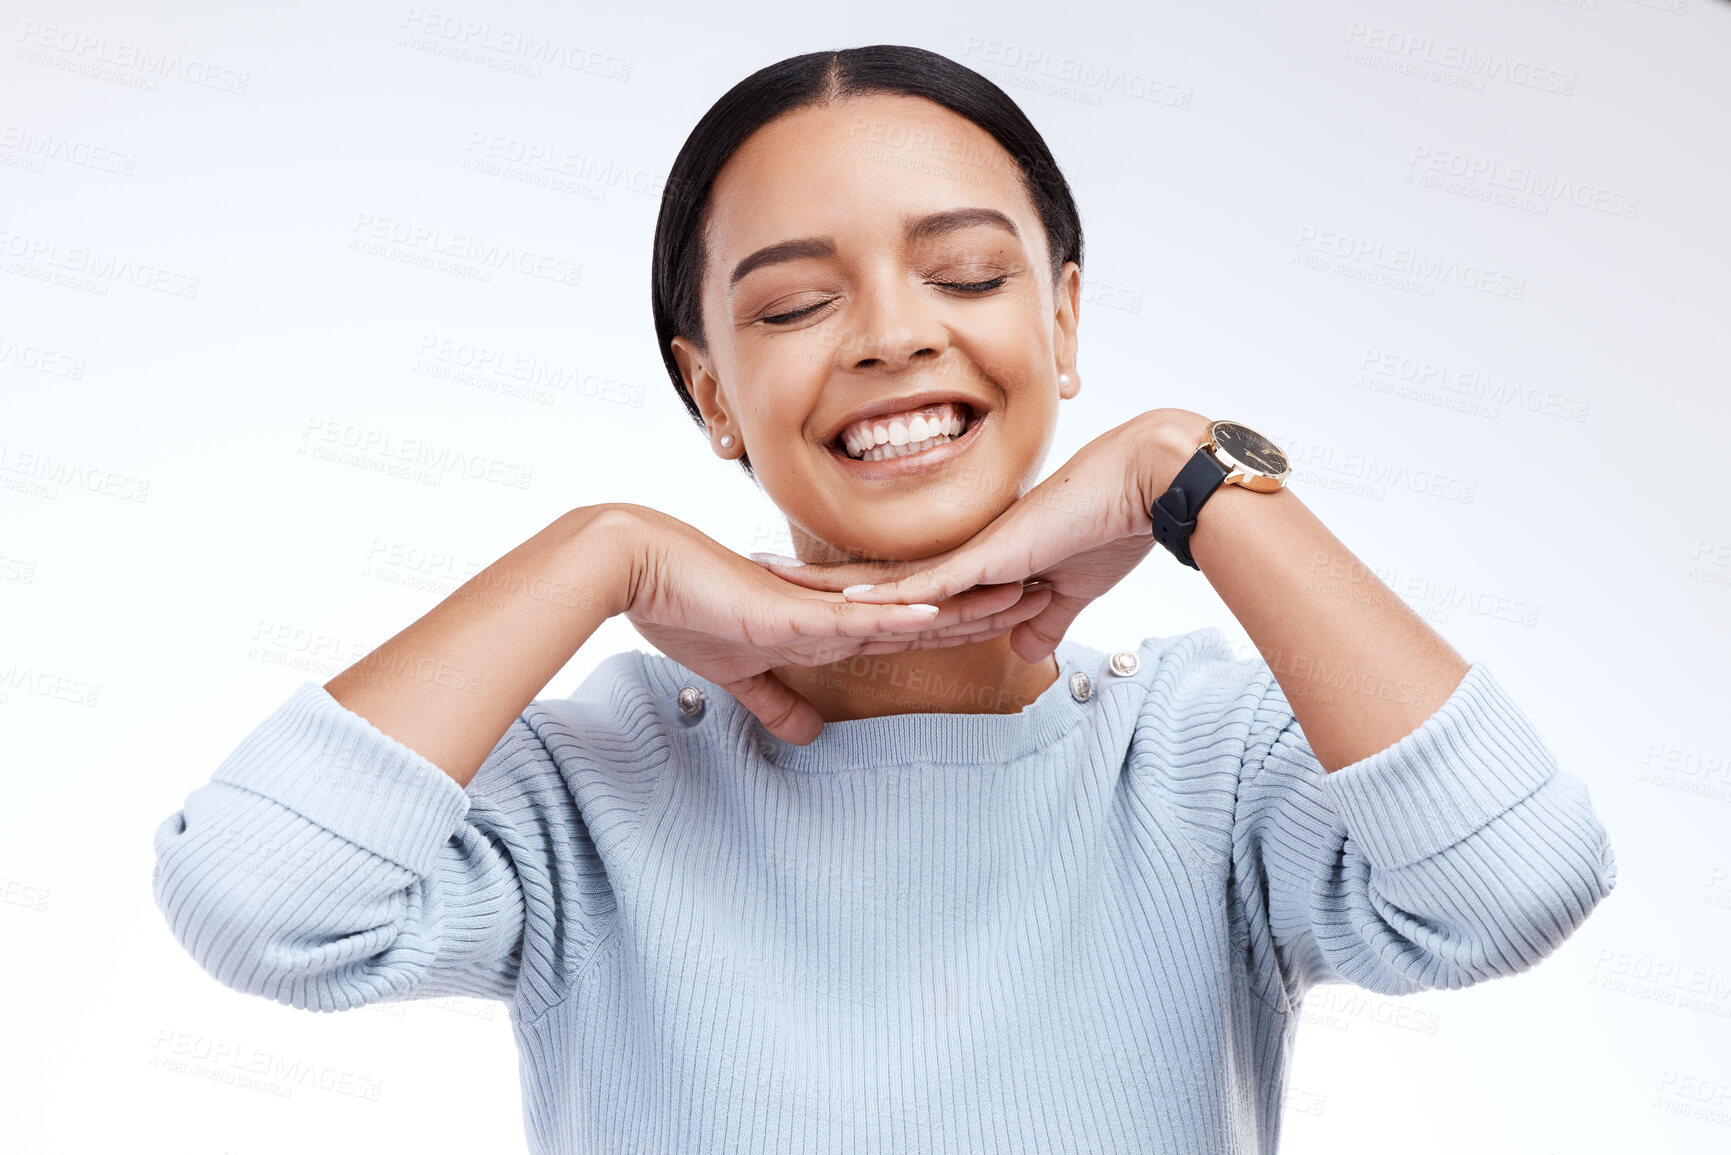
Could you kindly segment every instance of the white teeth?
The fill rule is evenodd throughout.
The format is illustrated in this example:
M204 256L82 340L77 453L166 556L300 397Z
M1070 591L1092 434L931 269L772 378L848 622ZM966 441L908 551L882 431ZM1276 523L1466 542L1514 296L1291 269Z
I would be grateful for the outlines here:
M906 455L934 447L963 434L967 427L966 411L959 403L943 402L875 421L861 422L843 432L841 444L849 456L857 460L883 460Z
M954 439L951 435L940 434L917 442L911 442L901 445L885 445L875 446L865 452L862 459L872 461L885 460L909 455L933 448Z

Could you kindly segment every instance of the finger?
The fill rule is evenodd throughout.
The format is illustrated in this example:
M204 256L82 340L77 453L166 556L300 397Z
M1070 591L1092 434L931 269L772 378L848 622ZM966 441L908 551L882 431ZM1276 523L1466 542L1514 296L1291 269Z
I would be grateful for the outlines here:
M727 684L723 686L775 736L796 745L808 745L820 733L824 723L821 715L808 700L765 671L744 680Z
M1017 626L1012 632L1010 642L1011 650L1028 662L1039 661L1053 653L1082 609L1088 604L1087 599L1054 597L1043 610Z
M786 622L793 635L816 638L838 636L856 637L876 635L897 636L930 628L941 613L940 607L927 604L901 605L858 604L831 598L797 598L788 600Z
M1019 583L1004 583L965 590L940 602L940 613L934 620L930 628L935 630L966 623L997 613L1014 605L1028 593L1027 589Z
M1022 622L1036 615L1045 608L1051 597L1051 590L1042 590L1030 594L1011 607L984 617L938 630L921 631L918 635L865 639L856 652L863 654L879 654L921 649L932 649L980 642L1008 632Z
M1027 542L1017 545L1011 536L987 530L943 560L916 568L913 572L874 581L867 575L858 583L842 587L841 593L850 600L873 604L921 602L935 605L974 586L1026 583L1047 561L1036 561ZM1061 553L1049 560L1060 560L1065 554Z
M1017 599L978 617L926 631L933 636L960 636L969 637L989 631L1000 631L1035 616L1047 606L1052 596L1049 587L1025 592ZM989 587L997 590L1006 587Z
M891 638L902 638L910 628L930 630L968 622L1000 611L1014 604L1029 591L1022 583L1005 583L968 590L944 601L936 614L895 603L885 604L851 602L832 595L795 599L809 614L822 613L831 616L821 619L827 626L835 620L851 622L845 629L826 629L813 625L801 630L805 634L843 634L856 637L877 634ZM890 626L875 629L872 624L882 621L873 611L910 610L909 614L892 617Z
M1010 610L1018 614L1014 621L1040 612L1053 592L1051 585L981 585L980 590L969 590L945 601L945 607L964 599L964 608L953 622L945 622L942 614L930 631L939 636L950 634L971 634L981 629L991 629L983 621L996 626ZM1012 590L1007 595L1000 590Z
M947 600L927 627L912 634L906 631L887 632L876 635L853 635L871 641L888 642L899 648L905 646L914 636L930 638L947 636L951 634L971 635L988 628L986 621L1020 604L1029 596L1029 592L1016 585L999 585L968 592ZM1046 603L1040 601L1027 607L1023 616L1031 615Z
M866 643L858 652L870 655L914 650L943 648L981 642L1011 631L1019 624L1037 615L1051 601L1050 589L1032 593L1010 608L981 619L935 631L925 631L913 638L872 640Z
M786 656L790 661L807 666L824 665L862 655L870 656L919 650L937 649L981 642L1008 632L1017 625L1040 612L1052 598L1053 591L1048 587L1031 592L1009 607L985 617L939 630L854 640L819 638L793 648Z
M1044 609L1053 593L1049 587L1019 591L1019 596L1006 596L997 591L1018 590L1016 586L994 586L984 588L995 593L994 597L973 599L966 618L919 632L917 636L894 635L871 640L873 644L885 644L892 650L912 648L932 648L931 644L943 640L948 644L964 644L982 641L1001 634Z

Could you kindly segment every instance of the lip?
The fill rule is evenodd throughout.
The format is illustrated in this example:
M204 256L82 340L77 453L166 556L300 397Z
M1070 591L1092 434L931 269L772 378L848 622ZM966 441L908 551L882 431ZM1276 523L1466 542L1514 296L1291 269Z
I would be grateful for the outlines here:
M862 480L890 480L930 473L944 468L949 462L967 451L976 439L980 429L992 421L992 413L971 402L966 402L971 416L966 429L959 437L942 445L916 454L876 461L851 458L831 440L825 446L845 471ZM864 410L848 419L848 423L884 412L898 412L897 408L877 408L876 412ZM917 402L913 406L897 400L900 408L914 408L933 402ZM956 400L951 394L936 400Z

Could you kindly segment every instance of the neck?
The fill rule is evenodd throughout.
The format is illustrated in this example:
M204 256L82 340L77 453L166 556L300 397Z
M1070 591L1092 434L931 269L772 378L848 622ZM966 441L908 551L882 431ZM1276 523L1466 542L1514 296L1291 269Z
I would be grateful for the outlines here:
M908 713L1017 713L1027 707L1057 680L1059 667L1055 654L1030 664L1014 653L1007 633L986 641L936 649L859 656L828 665L814 667L794 665L773 667L771 674L812 703L825 722Z

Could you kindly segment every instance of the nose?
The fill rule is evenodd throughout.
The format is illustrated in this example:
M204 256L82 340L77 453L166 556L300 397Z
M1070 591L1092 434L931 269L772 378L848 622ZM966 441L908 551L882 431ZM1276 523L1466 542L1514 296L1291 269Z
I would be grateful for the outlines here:
M904 268L882 269L859 288L851 318L854 322L846 336L841 361L857 370L899 372L938 360L948 347L948 333L923 284L913 279Z

